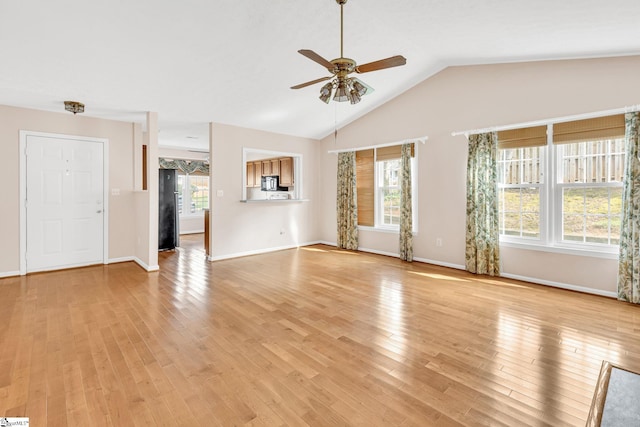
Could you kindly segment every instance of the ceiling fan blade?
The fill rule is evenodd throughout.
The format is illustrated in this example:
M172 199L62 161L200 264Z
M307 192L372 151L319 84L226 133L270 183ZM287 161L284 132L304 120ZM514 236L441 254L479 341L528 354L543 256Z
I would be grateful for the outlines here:
M308 58L318 63L329 70L331 72L335 67L336 66L318 54L311 50L306 49L302 49L297 51L299 52L299 53Z
M327 76L329 77L325 77L314 80L300 84L296 85L291 87L291 89L298 89L312 85L329 79L333 77L334 76Z
M406 65L406 58L400 55L399 55L361 65L356 67L356 73L364 73L384 69L399 66Z

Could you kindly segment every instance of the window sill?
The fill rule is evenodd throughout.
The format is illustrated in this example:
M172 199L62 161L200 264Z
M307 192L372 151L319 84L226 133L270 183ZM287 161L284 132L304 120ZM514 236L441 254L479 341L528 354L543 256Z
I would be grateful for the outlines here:
M549 245L530 243L507 241L500 241L500 247L504 247L537 251L570 255L588 257L608 259L618 259L619 254L617 249L612 250L608 249L599 249L595 248L591 249L583 248L579 248L562 245Z

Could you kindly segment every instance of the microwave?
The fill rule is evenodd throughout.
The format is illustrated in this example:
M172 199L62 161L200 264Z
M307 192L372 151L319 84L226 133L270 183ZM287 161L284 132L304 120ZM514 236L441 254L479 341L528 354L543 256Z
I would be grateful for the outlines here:
M261 191L286 191L289 189L286 187L279 187L279 176L262 176L261 181Z

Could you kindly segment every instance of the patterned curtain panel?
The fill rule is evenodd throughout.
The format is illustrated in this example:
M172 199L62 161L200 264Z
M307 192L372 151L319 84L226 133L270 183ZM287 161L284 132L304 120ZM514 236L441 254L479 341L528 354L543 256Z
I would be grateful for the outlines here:
M209 175L209 164L202 161L191 160L173 159L159 158L159 164L161 169L176 169L186 174L195 175Z
M469 140L469 151L467 169L466 251L465 256L466 269L472 273L496 276L500 275L498 202L497 191L497 133L470 135Z
M411 164L412 144L403 144L401 150L401 160L400 191L401 195L400 202L400 234L399 239L400 251L400 257L402 260L412 262L413 258L412 213L412 199L411 176Z
M358 234L357 199L355 157L355 152L338 153L337 190L337 247L352 250L357 250L358 246Z
M617 284L618 294L618 299L635 303L640 303L640 161L638 157L640 153L639 147L640 143L639 131L640 123L640 113L635 112L625 114L625 128L626 158L623 187L621 231L619 249L619 267Z

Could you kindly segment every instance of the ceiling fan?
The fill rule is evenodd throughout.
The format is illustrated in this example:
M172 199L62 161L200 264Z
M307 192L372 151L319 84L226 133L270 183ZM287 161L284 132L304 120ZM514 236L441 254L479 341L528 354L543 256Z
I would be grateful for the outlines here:
M340 57L329 61L313 51L306 49L302 49L297 52L325 67L332 75L296 85L291 87L291 89L298 89L331 79L333 79L322 87L320 91L320 99L324 102L328 104L334 89L336 90L332 100L339 102L350 101L351 105L360 102L362 96L373 91L373 89L355 77L348 77L352 73L364 73L404 65L406 64L406 60L403 56L399 55L360 65L353 60L343 56L343 7L347 0L335 0L340 6L340 17L341 21L340 32Z

